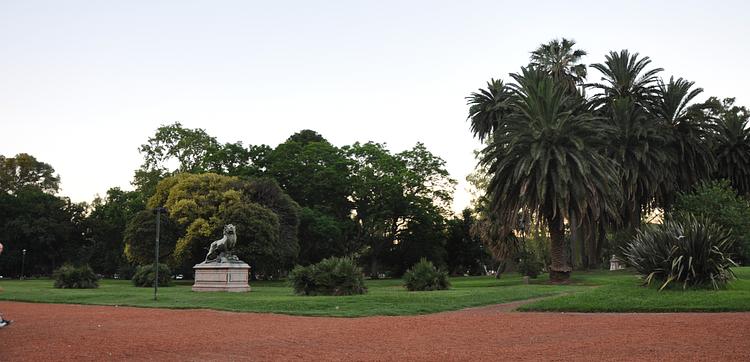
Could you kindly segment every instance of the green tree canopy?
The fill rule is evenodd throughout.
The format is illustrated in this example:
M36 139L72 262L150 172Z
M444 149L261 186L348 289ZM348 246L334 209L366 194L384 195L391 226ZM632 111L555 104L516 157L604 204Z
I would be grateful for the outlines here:
M48 164L37 160L35 157L25 153L21 153L13 157L6 157L0 154L0 192L10 193L14 193L25 187L34 187L44 192L55 193L59 190L59 176L54 174L55 170Z

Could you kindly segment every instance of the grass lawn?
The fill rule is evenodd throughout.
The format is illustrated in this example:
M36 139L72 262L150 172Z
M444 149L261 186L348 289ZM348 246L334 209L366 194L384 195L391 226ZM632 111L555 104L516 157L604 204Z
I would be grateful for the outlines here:
M680 288L666 289L660 292L656 287L641 287L641 281L631 272L624 271L610 272L574 273L574 282L597 286L581 292L547 299L522 306L519 310L526 311L602 312L685 312L689 311L704 312L750 311L750 267L733 268L738 279L732 282L724 290L684 290Z
M228 311L274 313L297 315L350 317L378 315L404 315L425 314L548 296L553 297L522 306L519 310L528 311L606 312L676 312L699 311L750 311L750 267L734 268L738 278L724 290L689 290L673 289L659 292L653 287L642 287L636 275L628 271L574 272L571 285L549 285L546 277L542 277L525 286L518 274L506 274L499 280L489 277L467 277L450 279L454 288L446 291L410 292L404 289L401 280L366 280L369 291L366 295L335 297L305 297L293 295L291 288L281 281L251 282L252 293L197 293L190 290L192 281L184 281L176 286L159 289L159 301L153 301L153 288L134 288L129 281L102 280L98 289L78 290L52 288L52 280L5 280L0 282L0 300L37 302L111 305L174 308L204 308Z
M5 290L0 293L0 300L36 302L109 305L174 308L201 308L245 312L268 312L297 315L349 317L379 315L405 315L424 314L554 295L564 292L586 290L586 286L563 286L547 285L545 280L539 279L526 286L517 274L508 274L499 280L489 277L467 277L450 279L454 288L446 291L409 292L402 285L402 280L367 280L366 284L369 290L366 295L334 297L321 296L307 297L293 295L291 287L280 281L267 281L251 282L252 291L248 293L200 293L191 291L192 281L186 281L176 286L159 288L159 301L153 301L153 288L135 288L129 281L115 280L101 280L99 289L54 289L52 280L3 280L0 285Z

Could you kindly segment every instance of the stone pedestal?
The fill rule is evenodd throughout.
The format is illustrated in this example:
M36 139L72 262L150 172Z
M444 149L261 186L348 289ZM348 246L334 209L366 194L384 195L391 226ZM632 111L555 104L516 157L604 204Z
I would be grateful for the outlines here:
M243 262L236 262L232 263L202 263L194 266L195 274L195 279L192 291L215 291L238 292L247 292L251 290L248 281L250 266Z

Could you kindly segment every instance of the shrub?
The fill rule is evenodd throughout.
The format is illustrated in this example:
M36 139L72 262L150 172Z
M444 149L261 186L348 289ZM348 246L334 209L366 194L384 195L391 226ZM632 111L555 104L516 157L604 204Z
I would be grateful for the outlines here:
M407 270L404 276L405 287L411 291L420 291L441 290L450 288L450 284L447 271L438 270L433 264L425 258L421 258L420 261Z
M289 276L289 280L296 294L303 295L344 295L363 294L368 290L364 285L364 280L362 269L357 266L353 258L349 257L333 257L324 259L318 263L304 267L298 265L291 272Z
M524 276L528 276L531 278L536 278L541 272L544 266L543 263L536 258L535 254L527 251L520 251L516 256L517 261L518 259L517 269L520 274Z
M693 192L679 195L673 209L675 213L687 213L706 218L726 229L731 231L736 242L731 250L735 261L742 261L744 265L750 263L750 202L740 197L727 180L722 180L702 183L696 186Z
M133 284L137 287L153 287L155 277L153 263L148 265L139 266L132 278ZM166 264L159 264L158 268L159 275L158 286L163 287L171 286L171 272L169 268Z
M689 286L710 286L717 289L735 277L730 267L737 265L728 257L733 241L729 232L704 218L698 219L691 215L686 215L683 220L668 220L662 225L655 225L640 230L624 251L628 261L644 278L644 284L649 285L655 281L660 281L662 290L673 282L682 284L683 290Z
M78 267L66 264L59 268L53 272L54 284L54 288L77 288L81 289L92 288L98 288L98 278L90 266L86 265Z

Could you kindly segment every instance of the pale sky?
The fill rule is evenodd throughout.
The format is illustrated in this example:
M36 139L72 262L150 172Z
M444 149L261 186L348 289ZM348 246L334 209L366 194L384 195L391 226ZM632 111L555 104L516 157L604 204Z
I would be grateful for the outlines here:
M394 153L411 147L419 141L445 160L451 176L459 181L453 208L458 211L468 204L465 178L474 168L473 150L480 146L469 133L465 98L492 77L505 79L528 62L528 53L542 43L561 37L576 39L579 48L588 51L587 64L602 62L607 51L626 48L651 57L655 66L666 68L662 76L684 76L706 90L703 96L736 97L739 104L750 106L750 39L750 6L741 1L535 1L531 2L467 1L70 1L0 0L0 154L10 157L24 151L53 166L62 178L60 194L78 201L89 201L114 186L131 189L130 182L142 159L137 149L161 125L178 121L190 128L203 128L220 141L276 145L300 129L314 129L337 146L366 141L385 142ZM599 73L590 69L589 81L599 80Z

